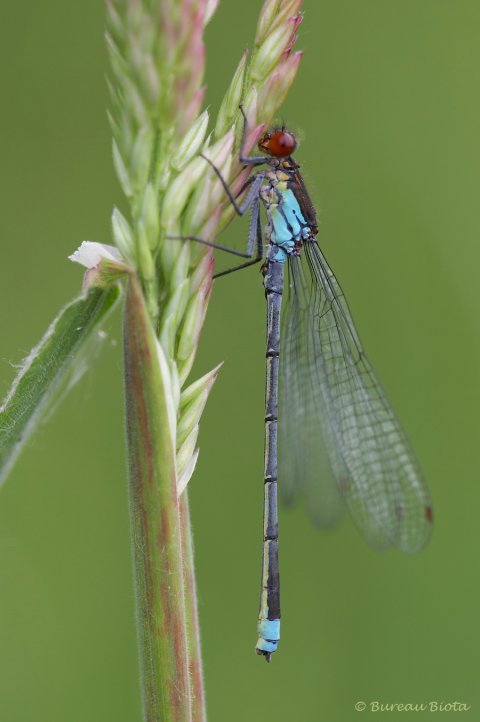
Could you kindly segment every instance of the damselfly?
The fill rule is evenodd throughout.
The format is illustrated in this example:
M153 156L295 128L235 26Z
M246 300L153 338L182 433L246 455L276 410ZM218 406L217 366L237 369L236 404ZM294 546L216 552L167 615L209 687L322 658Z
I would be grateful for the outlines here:
M280 455L280 488L288 501L300 490L314 519L323 527L335 523L345 503L365 539L377 548L392 545L409 554L421 550L430 535L433 517L430 498L408 441L364 353L343 293L316 240L318 231L315 211L293 155L297 145L293 134L284 128L275 129L261 137L258 148L266 155L247 157L244 152L247 133L246 114L239 159L243 165L266 166L251 175L237 196L244 198L239 204L219 171L209 160L238 216L252 211L246 253L191 236L187 238L250 259L221 273L217 277L264 260L262 267L267 307L263 555L262 583L256 652L269 660L278 647L280 627L280 589L278 560L277 447ZM261 204L266 211L265 253L260 216ZM280 324L282 293L286 296Z

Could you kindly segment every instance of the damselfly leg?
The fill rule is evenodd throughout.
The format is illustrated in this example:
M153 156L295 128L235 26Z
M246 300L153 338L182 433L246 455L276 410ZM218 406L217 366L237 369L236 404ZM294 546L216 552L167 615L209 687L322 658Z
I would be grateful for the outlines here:
M266 172L259 171L248 178L235 197L221 172L207 156L200 154L213 170L219 179L231 204L237 215L242 217L251 209L251 215L246 252L240 251L232 247L213 242L194 235L176 236L167 235L168 240L192 241L243 258L250 259L246 262L239 264L218 273L214 274L213 278L218 278L257 264L263 259L264 253L262 230L260 215L260 189L266 176ZM240 106L244 121L239 157L242 164L255 165L265 164L265 156L249 157L245 155L245 145L248 129L248 124L244 109ZM247 195L241 203L237 203L237 198L243 195L248 190Z

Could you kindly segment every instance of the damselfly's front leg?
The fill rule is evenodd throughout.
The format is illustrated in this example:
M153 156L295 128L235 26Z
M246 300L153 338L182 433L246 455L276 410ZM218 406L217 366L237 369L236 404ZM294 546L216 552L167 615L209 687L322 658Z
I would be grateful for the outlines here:
M252 184L250 191L242 204L238 205L235 198L221 172L209 158L203 154L200 154L209 164L216 174L220 181L233 207L238 215L242 216L248 209L259 192L266 173L265 171L258 172L249 179L240 192L243 192L248 184ZM244 119L242 138L239 155L240 162L245 165L260 165L266 162L265 156L249 157L245 155L245 146L248 130L248 125L247 118L242 105L239 106Z
M244 258L251 259L244 263L240 264L214 275L215 278L229 274L260 262L263 257L263 242L260 217L260 191L266 175L266 171L260 171L248 178L236 196L242 195L248 188L248 193L242 202L238 203L222 173L206 155L200 154L211 167L219 179L231 204L238 216L243 216L251 207L252 213L249 229L247 251L245 252L192 235L186 236L167 236L167 240L187 240L195 242ZM247 164L259 165L265 162L265 157L245 157L245 146L248 129L248 122L242 105L239 106L244 119L244 123L239 157L241 162ZM254 257L255 248L256 252Z
M247 165L260 165L265 163L267 159L263 156L252 156L250 157L245 155L245 150L246 140L248 132L248 123L246 115L242 103L239 107L244 120L242 135L242 139L239 154L239 158L241 163Z

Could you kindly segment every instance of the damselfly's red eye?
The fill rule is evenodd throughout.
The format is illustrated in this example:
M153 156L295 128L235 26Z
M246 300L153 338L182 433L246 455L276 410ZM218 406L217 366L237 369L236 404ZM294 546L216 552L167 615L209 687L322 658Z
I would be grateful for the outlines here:
M258 145L261 150L272 156L281 158L289 156L295 151L297 144L294 136L289 132L282 130L278 130L264 135L260 140Z

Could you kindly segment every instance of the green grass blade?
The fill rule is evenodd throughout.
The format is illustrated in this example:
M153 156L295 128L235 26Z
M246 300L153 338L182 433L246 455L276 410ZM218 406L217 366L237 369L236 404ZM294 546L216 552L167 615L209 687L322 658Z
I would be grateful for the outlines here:
M185 593L186 622L188 646L189 674L191 686L192 708L192 722L207 722L205 698L203 666L198 609L198 600L195 573L193 540L191 527L188 494L188 489L184 489L179 501L180 507Z
M192 718L187 635L181 521L177 491L175 433L175 412L173 384L166 358L157 341L144 297L137 278L133 274L128 278L124 318L125 385L132 549L136 594L137 623L144 716L145 722L191 722Z
M59 390L69 374L74 371L79 351L110 310L119 296L120 290L116 284L105 289L94 287L90 289L87 295L76 299L62 309L38 344L34 347L24 362L0 408L0 484L4 481L24 445L58 395Z

